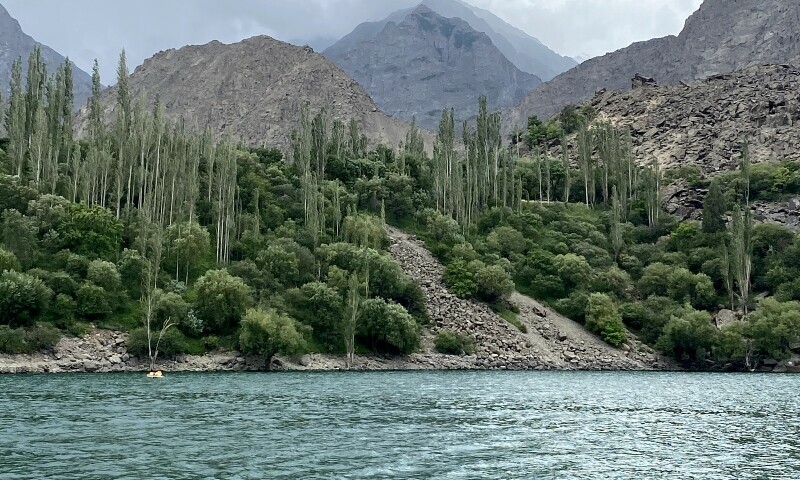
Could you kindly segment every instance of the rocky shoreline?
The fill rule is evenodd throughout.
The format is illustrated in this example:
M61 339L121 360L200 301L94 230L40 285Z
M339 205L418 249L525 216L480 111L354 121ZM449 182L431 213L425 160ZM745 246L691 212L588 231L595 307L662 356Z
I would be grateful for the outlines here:
M351 370L559 370L592 371L664 371L681 370L677 364L642 343L630 332L624 345L618 349L610 346L575 322L564 317L526 296L516 293L509 300L519 311L517 319L524 328L518 329L482 303L461 299L449 292L442 281L443 267L417 238L393 228L388 228L391 244L389 251L406 273L418 282L426 298L426 310L432 323L423 330L419 352L404 356L357 356ZM0 373L67 373L144 372L150 363L127 353L126 333L96 329L81 338L62 338L51 351L25 355L0 355ZM344 357L324 354L308 354L298 358L275 357L269 366L264 358L246 357L237 352L215 352L202 355L182 355L175 358L159 359L157 368L170 372L300 371L333 371L346 369ZM435 351L434 340L438 333L445 330L468 335L474 340L475 353L471 355L445 355ZM759 371L791 372L800 369L799 358L784 362L772 361Z

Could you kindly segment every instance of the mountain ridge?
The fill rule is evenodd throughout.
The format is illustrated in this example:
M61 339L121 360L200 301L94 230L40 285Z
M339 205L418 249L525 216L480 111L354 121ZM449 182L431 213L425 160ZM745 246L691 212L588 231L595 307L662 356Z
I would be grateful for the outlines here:
M515 125L524 125L528 116L550 117L569 104L575 104L587 100L600 89L621 90L629 88L631 78L637 74L652 77L661 84L675 85L683 81L700 80L714 74L731 72L762 63L800 63L800 37L795 32L800 25L800 2L791 3L780 0L738 0L727 2L720 0L705 0L698 10L688 18L680 35L658 38L636 43L611 53L590 59L547 82L530 93L523 102L506 112L507 129Z
M346 121L356 118L363 133L372 141L398 146L406 134L408 125L382 114L363 88L338 67L310 48L298 47L263 35L230 44L213 41L203 45L192 45L157 53L135 69L128 80L133 97L146 92L151 103L157 95L169 117L182 116L202 129L207 127L217 134L232 130L245 145L288 147L292 131L299 125L301 113L307 102L312 111L325 107L332 118ZM104 115L109 121L113 116L116 88L112 87L103 92ZM85 108L79 118L78 131L86 131L88 115Z
M327 50L326 56L339 65L362 85L384 111L393 116L407 120L415 118L422 127L433 129L437 126L443 109L454 108L460 120L466 120L477 114L477 98L483 94L487 95L491 108L501 108L517 101L541 81L538 77L522 72L498 50L486 33L475 30L465 21L458 18L446 18L421 3L398 23L370 24L363 29L382 28L371 41L361 41L336 55Z

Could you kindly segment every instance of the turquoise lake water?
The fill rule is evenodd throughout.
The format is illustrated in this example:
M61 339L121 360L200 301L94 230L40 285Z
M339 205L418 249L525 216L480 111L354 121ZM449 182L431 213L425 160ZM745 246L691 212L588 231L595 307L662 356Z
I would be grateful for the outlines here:
M168 374L164 379L146 379L143 374L47 375L0 375L0 479L82 478L269 479L688 479L800 479L800 376L669 373L495 372L409 372L341 373Z

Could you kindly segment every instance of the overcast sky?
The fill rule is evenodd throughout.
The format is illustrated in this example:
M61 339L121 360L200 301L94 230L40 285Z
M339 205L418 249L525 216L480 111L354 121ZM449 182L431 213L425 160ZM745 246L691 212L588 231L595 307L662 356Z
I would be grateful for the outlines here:
M39 41L70 57L80 67L90 73L93 58L99 59L103 84L114 84L116 63L121 48L126 49L131 70L158 51L190 44L202 44L214 40L230 43L256 35L265 34L285 41L323 46L348 33L360 22L381 19L396 10L417 4L420 0L149 0L123 1L89 0L0 0L7 9L20 23L24 31ZM596 56L624 47L634 42L679 33L687 17L698 8L703 0L466 0L471 4L491 11L506 21L532 35L557 52L569 56Z

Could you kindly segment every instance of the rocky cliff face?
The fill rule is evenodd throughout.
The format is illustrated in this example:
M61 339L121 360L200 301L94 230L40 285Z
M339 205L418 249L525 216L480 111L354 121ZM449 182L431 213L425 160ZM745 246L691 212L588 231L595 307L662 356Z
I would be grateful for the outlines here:
M786 65L765 65L713 76L701 81L675 86L645 86L624 92L600 92L589 102L598 112L599 118L631 130L635 158L643 162L656 157L663 168L697 166L708 176L737 168L741 159L741 145L748 142L753 162L788 159L800 161L800 69ZM690 186L684 182L678 182L666 188L665 203L668 212L682 218L699 218L705 191ZM778 204L755 202L753 206L757 219L781 223L795 229L800 228L799 199L791 199L788 203Z
M30 53L38 43L32 38L24 33L18 21L11 16L1 4L0 6L0 90L5 98L8 93L12 64L17 58L22 57L23 61L23 76L27 70L27 60ZM73 64L75 107L80 107L91 94L91 76L78 68ZM64 57L49 47L42 45L42 56L50 74L65 61Z
M523 98L528 91L540 83L538 77L522 72L501 53L486 34L475 30L463 20L443 17L425 6L419 6L398 23L389 22L371 39L352 44L351 48L332 47L325 54L361 83L384 111L391 115L407 120L415 117L420 125L433 129L438 123L443 109L454 107L459 118L466 119L477 114L477 99L482 93L488 97L490 108L500 108L511 105Z
M216 41L200 46L190 46L158 53L135 70L130 78L130 87L134 97L145 91L152 102L158 95L169 117L184 116L189 124L204 128L209 127L216 133L229 131L246 145L288 147L291 133L299 124L301 112L307 102L314 111L324 106L332 117L346 121L355 117L361 130L370 140L396 147L403 138L409 126L383 114L362 87L338 67L309 48L298 47L260 35L229 46ZM106 117L110 120L115 106L116 91L112 86L103 93ZM87 112L82 110L78 130L85 131Z
M607 119L616 125L630 127L633 137L635 158L645 160L656 157L664 168L690 165L699 167L707 174L737 168L742 142L749 142L752 160L800 159L800 69L785 65L766 65L714 76L701 81L675 86L644 87L624 92L600 92L589 102L599 113L600 118Z
M630 88L630 79L637 73L654 78L661 84L675 85L683 81L699 80L714 74L727 73L761 64L800 63L800 2L783 0L705 0L700 9L689 18L681 34L638 43L604 56L591 59L553 79L535 90L519 105L504 115L509 126L524 125L528 116L535 114L541 117L549 117L568 104L576 104L588 99L599 89L618 90Z

